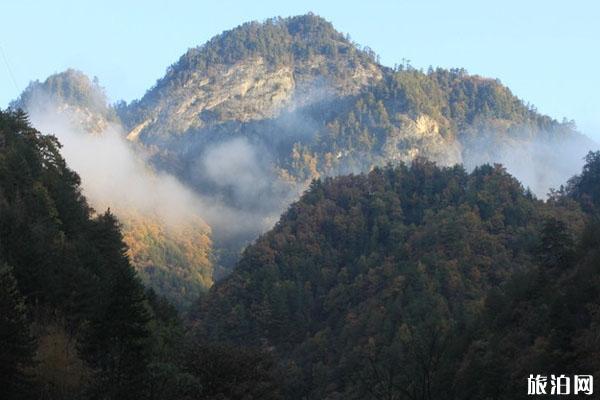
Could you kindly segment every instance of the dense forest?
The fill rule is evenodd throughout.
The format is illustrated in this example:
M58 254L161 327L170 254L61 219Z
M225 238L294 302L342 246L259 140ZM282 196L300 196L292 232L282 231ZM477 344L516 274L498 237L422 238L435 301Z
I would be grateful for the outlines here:
M34 130L22 112L0 112L0 359L2 396L7 399L513 399L526 397L526 377L532 373L598 374L600 231L600 153L589 153L583 170L544 201L537 199L500 165L484 165L469 173L460 166L440 167L420 157L410 164L375 168L371 173L314 180L307 192L286 211L274 228L246 249L235 271L200 298L193 312L183 320L170 303L142 285L127 256L119 223L110 211L93 211L81 194L79 176L65 165L57 139Z
M195 335L203 340L255 345L276 356L283 375L284 399L511 399L527 397L527 376L532 373L598 373L598 270L600 266L598 204L600 153L590 153L583 171L545 202L536 199L500 166L484 165L467 174L462 167L440 168L420 158L408 166L377 168L369 174L314 181L307 193L284 214L276 227L247 249L233 274L213 287L208 296L200 301L194 324Z

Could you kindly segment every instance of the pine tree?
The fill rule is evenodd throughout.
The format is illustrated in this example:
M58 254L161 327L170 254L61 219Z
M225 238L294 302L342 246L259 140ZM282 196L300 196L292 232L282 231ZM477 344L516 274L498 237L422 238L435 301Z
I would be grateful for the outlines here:
M113 215L108 211L96 220L97 228L95 232L104 262L103 266L108 272L106 279L103 283L105 296L97 300L96 308L87 327L82 352L89 363L98 370L96 384L92 391L92 397L107 399L139 399L144 391L144 381L147 368L149 352L149 330L147 325L150 319L143 288L127 258L118 223Z

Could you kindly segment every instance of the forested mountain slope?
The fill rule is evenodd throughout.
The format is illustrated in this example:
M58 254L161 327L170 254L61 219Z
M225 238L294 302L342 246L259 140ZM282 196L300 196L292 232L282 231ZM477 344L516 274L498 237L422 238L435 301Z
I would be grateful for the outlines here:
M526 378L531 373L597 373L597 315L595 303L600 299L595 276L600 265L597 255L598 214L595 206L600 154L590 152L584 172L546 202L536 199L500 166L482 165L469 174L461 167L441 168L419 158L409 166L378 168L366 174L315 181L297 203L293 203L274 228L246 249L233 274L216 284L199 304L196 316L196 336L206 341L253 344L275 354L285 377L285 398L334 399L438 399L527 398Z
M138 394L147 363L147 352L143 343L150 343L150 331L148 325L151 315L145 304L144 290L128 261L117 221L110 212L94 215L80 191L78 176L67 167L59 152L60 146L54 137L42 135L29 126L24 115L0 112L0 295L3 311L0 318L0 361L3 398L68 398L77 392L101 390L117 395L126 391Z
M526 397L522 377L531 372L548 375L558 372L570 375L588 375L597 376L600 371L598 352L600 348L600 329L598 307L600 303L599 277L600 267L600 213L598 191L600 187L600 152L588 154L582 173L571 179L563 190L550 200L550 205L572 210L579 206L584 212L584 229L580 234L570 226L572 214L562 213L546 220L540 232L537 246L534 252L536 267L515 275L498 290L491 291L487 294L484 312L471 329L472 337L456 376L455 391L457 398L473 399L483 398L513 399Z
M419 157L410 164L373 169L370 173L315 180L300 200L292 204L274 228L248 247L234 272L211 288L188 317L191 325L188 335L173 306L151 291L145 291L129 261L116 218L109 212L93 213L81 193L79 176L67 167L57 140L31 128L24 113L0 112L0 386L6 399L146 399L150 400L221 399L515 399L527 397L526 377L533 373L598 374L599 234L600 153L588 153L583 171L545 201L538 200L500 166L484 165L469 173L459 166L441 167Z
M417 156L423 156L446 166L463 162L471 167L487 161L509 161L508 154L528 145L536 150L518 155L528 156L536 172L546 168L547 179L526 176L529 185L543 196L551 185L558 185L570 177L545 158L554 149L569 144L575 147L592 144L576 132L571 122L560 123L540 114L496 80L468 74L462 69L419 71L406 64L391 68L380 65L375 54L368 48L362 49L339 32L328 22L312 13L302 16L247 23L215 37L200 47L191 49L179 59L144 97L128 105L121 103L116 110L129 131L129 139L159 146L154 149L167 168L173 168L197 182L199 172L192 170L209 146L241 136L268 154L274 167L297 180L352 171L367 171L370 167L391 161L409 162Z

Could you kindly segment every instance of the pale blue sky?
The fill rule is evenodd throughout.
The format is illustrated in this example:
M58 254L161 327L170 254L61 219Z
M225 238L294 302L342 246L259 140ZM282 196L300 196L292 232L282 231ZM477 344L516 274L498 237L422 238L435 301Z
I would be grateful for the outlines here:
M539 110L558 119L575 119L581 131L600 140L600 2L579 0L429 1L269 1L150 1L98 1L58 1L0 0L0 45L14 76L14 82L0 53L0 107L4 108L32 80L72 67L99 78L111 101L138 99L186 49L203 43L216 34L250 20L262 20L269 17L296 15L312 11L333 22L335 27L362 45L368 45L380 55L383 64L391 66L406 57L416 67L464 67L471 73L497 78L510 87L516 95L536 105Z

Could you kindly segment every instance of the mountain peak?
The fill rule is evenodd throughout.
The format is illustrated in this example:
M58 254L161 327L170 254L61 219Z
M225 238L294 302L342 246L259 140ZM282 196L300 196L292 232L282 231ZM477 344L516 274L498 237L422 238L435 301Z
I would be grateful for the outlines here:
M189 66L192 61L195 67L206 67L210 64L232 64L248 57L257 56L263 57L273 64L287 61L290 56L297 58L305 58L313 53L326 55L330 55L337 50L356 51L356 46L352 44L346 36L336 30L330 22L314 14L310 13L303 15L285 18L277 17L268 19L262 22L251 21L217 35L204 44L189 50L174 67L181 66Z
M73 106L82 107L95 110L102 109L107 109L107 99L103 89L98 83L97 78L91 79L84 73L78 70L70 68L62 72L51 75L43 82L37 80L30 83L18 99L11 103L11 108L23 108L38 95L42 93L51 96L53 100Z
M22 109L32 113L44 114L48 112L64 113L71 119L85 125L87 130L98 133L104 130L109 123L115 122L117 118L114 110L110 107L104 90L99 84L97 78L91 79L84 73L75 69L68 69L62 72L51 75L42 82L38 80L31 82L18 99L12 102L9 107L13 109Z
M373 53L368 50L362 50L341 33L335 30L331 23L313 13L293 17L268 19L263 22L249 22L215 36L203 45L188 50L146 94L141 100L119 110L121 116L131 132L129 138L146 137L160 137L210 125L214 121L248 121L274 117L283 109L301 104L311 99L316 86L320 91L338 95L356 94L362 87L382 78L382 70Z

